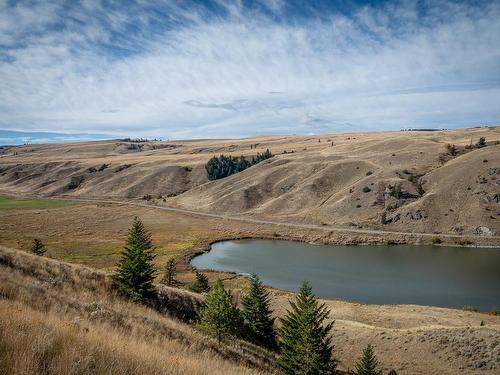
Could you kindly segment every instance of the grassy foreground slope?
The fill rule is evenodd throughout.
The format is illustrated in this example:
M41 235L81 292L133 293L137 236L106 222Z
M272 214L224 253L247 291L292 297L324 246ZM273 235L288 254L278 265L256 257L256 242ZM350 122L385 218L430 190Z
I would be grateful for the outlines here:
M109 278L105 273L80 266L63 263L0 247L0 374L83 373L107 374L111 373L158 374L206 374L265 373L273 369L274 357L262 349L243 342L219 343L178 320L148 307L132 303L117 296L111 287ZM195 309L200 297L189 292L159 287L159 295L170 302L164 306L181 305L186 309Z

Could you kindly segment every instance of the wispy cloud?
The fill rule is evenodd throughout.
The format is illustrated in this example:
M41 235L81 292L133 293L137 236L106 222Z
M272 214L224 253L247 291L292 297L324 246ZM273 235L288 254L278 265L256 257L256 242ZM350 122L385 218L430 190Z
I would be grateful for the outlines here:
M452 127L500 122L500 5L496 2L463 3L449 2L391 2L375 7L364 5L351 6L348 10L333 7L319 8L290 1L256 1L252 3L220 0L206 3L178 1L156 2L141 0L113 5L99 1L12 2L0 0L0 129L45 130L61 132L103 132L118 135L167 137L171 138L233 136L269 133L304 133L359 129L374 130L424 126Z

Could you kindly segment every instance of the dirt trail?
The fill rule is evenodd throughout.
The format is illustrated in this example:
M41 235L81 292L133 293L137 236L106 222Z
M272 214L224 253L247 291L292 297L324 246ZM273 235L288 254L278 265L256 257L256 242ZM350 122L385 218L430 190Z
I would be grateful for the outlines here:
M424 237L430 238L436 236L447 238L456 238L482 240L486 238L484 236L464 235L448 233L441 233L437 234L431 233L388 231L353 228L349 228L326 225L305 224L267 220L257 219L245 217L219 214L191 210L173 207L155 205L130 201L120 201L104 199L80 198L76 198L63 196L51 197L51 199L66 199L76 201L92 203L128 205L139 207L149 208L181 213L227 220L234 220L242 222L246 222L256 224L262 224L291 227L295 228L310 229L334 232L363 234L374 235L398 235ZM493 240L500 240L500 236L488 236L487 238ZM491 247L500 247L499 245Z

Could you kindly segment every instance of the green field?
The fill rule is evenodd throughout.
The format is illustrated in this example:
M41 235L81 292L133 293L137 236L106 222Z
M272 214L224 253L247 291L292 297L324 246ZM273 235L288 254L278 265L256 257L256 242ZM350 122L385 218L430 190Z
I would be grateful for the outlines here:
M10 197L4 196L0 196L0 209L38 209L57 208L71 206L77 204L77 202L71 201L60 200L42 199L35 199L31 200L25 199L18 199Z

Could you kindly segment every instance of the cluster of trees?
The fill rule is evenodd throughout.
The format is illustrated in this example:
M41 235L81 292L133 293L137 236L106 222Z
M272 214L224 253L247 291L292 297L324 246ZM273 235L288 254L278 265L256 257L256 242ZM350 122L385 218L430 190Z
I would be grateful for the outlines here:
M214 180L226 177L244 170L251 166L256 164L273 156L271 152L267 149L264 153L258 153L249 161L243 156L237 157L222 155L218 157L215 156L210 159L205 166L209 180Z
M318 301L308 283L304 282L297 296L290 303L290 307L285 317L280 318L281 326L275 331L273 313L270 307L271 300L270 295L257 275L252 275L248 292L242 297L240 309L235 303L230 291L226 290L220 279L210 289L207 277L201 273L197 273L196 283L198 292L207 292L203 306L199 312L199 327L219 340L230 337L244 339L278 352L278 366L284 374L336 374L337 360L332 357L333 347L331 333L334 322L329 320L330 312L325 304ZM112 277L117 288L132 299L140 301L151 297L154 291L153 281L156 273L153 261L155 257L151 236L139 219L135 217L131 228L116 271ZM356 367L356 375L380 375L377 361L373 352L373 348L369 345L364 351ZM177 286L175 262L172 257L166 264L162 282L169 286ZM396 373L392 370L391 375Z
M473 144L472 143L472 139L470 145L466 145L465 148L466 149L482 148L487 146L486 139L485 137L480 137L477 143ZM458 150L456 146L453 144L446 144L445 147L448 155L452 156L456 156L458 154Z

